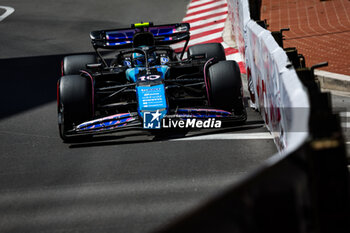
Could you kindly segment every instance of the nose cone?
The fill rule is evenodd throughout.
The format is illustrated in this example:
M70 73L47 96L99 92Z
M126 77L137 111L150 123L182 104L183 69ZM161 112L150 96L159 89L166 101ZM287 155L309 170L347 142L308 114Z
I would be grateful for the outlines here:
M157 129L160 128L160 123L168 111L168 107L165 93L165 89L164 84L149 85L151 82L138 82L136 88L138 103L138 115L142 118L144 127L145 128Z

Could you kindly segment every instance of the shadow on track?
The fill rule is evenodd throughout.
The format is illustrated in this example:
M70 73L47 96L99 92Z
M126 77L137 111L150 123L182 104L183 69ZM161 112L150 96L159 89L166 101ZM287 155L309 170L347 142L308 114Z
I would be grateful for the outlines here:
M61 74L60 67L62 58L69 54L61 54L59 55L55 55L31 57L0 59L0 107L1 105L0 119L14 115L19 113L56 100L57 81Z
M151 142L153 138L150 138L146 137L142 139L132 140L125 141L127 140L119 141L126 138L131 138L139 136L149 136L150 134L140 131L142 132L131 133L133 134L121 135L117 135L113 134L107 135L98 136L91 138L79 143L66 143L69 144L70 149L82 148L87 147L91 147L110 146L119 145L124 144L122 145L131 144L144 143Z

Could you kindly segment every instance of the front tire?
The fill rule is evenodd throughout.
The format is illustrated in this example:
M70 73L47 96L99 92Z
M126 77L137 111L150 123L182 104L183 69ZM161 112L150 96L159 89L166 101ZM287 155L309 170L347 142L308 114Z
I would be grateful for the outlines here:
M224 49L221 43L208 43L206 44L200 44L192 46L189 47L188 52L188 57L205 54L207 59L209 59L214 57L218 60L216 61L225 61L226 59L226 57Z
M64 141L68 142L73 137L69 137L67 134L68 131L73 129L73 126L92 119L93 113L92 107L93 103L92 82L90 78L79 75L67 75L61 77L58 82L58 112L59 130L60 136ZM82 137L78 137L74 136L74 140L75 139L82 139Z
M208 72L209 98L211 106L217 108L232 112L233 111L237 115L242 115L245 110L243 102L242 89L242 84L239 66L235 61L220 61L222 62L216 63L209 67Z
M63 58L61 70L62 70L62 76L65 75L75 75L80 74L80 70L82 70L86 69L86 64L93 64L97 63L97 59L95 55L70 55L72 56L67 56Z

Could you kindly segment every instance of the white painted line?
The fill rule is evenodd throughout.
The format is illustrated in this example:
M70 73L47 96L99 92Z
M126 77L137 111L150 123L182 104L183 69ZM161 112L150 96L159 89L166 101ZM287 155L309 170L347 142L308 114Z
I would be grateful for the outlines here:
M350 142L346 142L346 144L350 144Z
M206 5L192 9L188 10L187 13L188 14L199 11L212 8L226 3L226 0L222 0L224 1L219 1Z
M200 0L202 1L197 1L192 3L192 1L189 5L189 7L191 7L203 4L209 2L214 2L217 0Z
M182 20L185 21L190 20L198 18L205 16L206 16L218 13L224 12L228 10L227 6L222 8L211 11L206 12L199 14L194 15L192 16L186 17Z
M5 10L5 14L4 12L0 17L0 21L4 20L5 18L12 14L15 10L14 8L6 6L0 6L0 8L4 9Z
M190 23L190 26L193 27L201 25L205 26L205 24L224 19L228 18L227 17L227 15L219 15L221 16L217 16L203 20L201 20L194 22Z
M222 32L218 32L218 33L209 34L209 35L202 37L191 40L190 41L188 45L190 46L191 45L197 44L203 42L205 42L209 40L220 38L222 37ZM183 47L185 43L186 42L180 42L182 43L175 44L171 46L173 49L182 48L183 48Z
M198 140L247 140L252 139L250 140L265 139L273 139L273 137L270 133L266 132L261 132L263 133L241 133L233 134L235 133L227 134L216 134L200 136L187 137L183 138L169 140L172 141L179 141Z
M195 35L200 33L209 31L215 29L222 28L223 31L224 27L224 24L226 23L219 23L221 24L217 24L205 27L199 29L193 30L190 31L190 35Z
M340 113L340 117L350 117L350 112L340 112L339 115Z

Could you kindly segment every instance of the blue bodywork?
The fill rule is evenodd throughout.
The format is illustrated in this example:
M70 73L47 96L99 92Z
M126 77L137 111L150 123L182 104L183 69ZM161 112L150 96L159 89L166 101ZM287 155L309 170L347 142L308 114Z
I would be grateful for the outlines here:
M116 129L127 125L128 123L136 121L137 119L135 116L129 113L121 113L123 114L118 114L98 119L86 122L83 123L77 126L76 129L78 132L81 131L85 131L92 130L96 132L99 131Z
M169 67L165 65L158 65L149 68L154 71L147 75L145 67L139 67L131 68L127 69L126 73L126 77L128 81L136 83L136 90L138 106L137 110L139 115L143 120L143 124L144 128L160 128L158 127L148 127L145 121L146 115L152 114L158 117L152 120L155 120L159 123L161 120L168 112L169 107L167 101L165 92L164 79L169 76Z
M136 83L138 81L144 81L147 79L142 80L142 76L143 77L146 75L141 75L142 71L146 71L146 68L144 67L137 67L133 68L130 68L126 70L126 77L128 81ZM169 75L169 67L165 65L157 65L152 67L150 67L156 69L158 73L157 75L160 75L161 80L162 80L166 79ZM151 79L147 80L150 81L154 81Z

